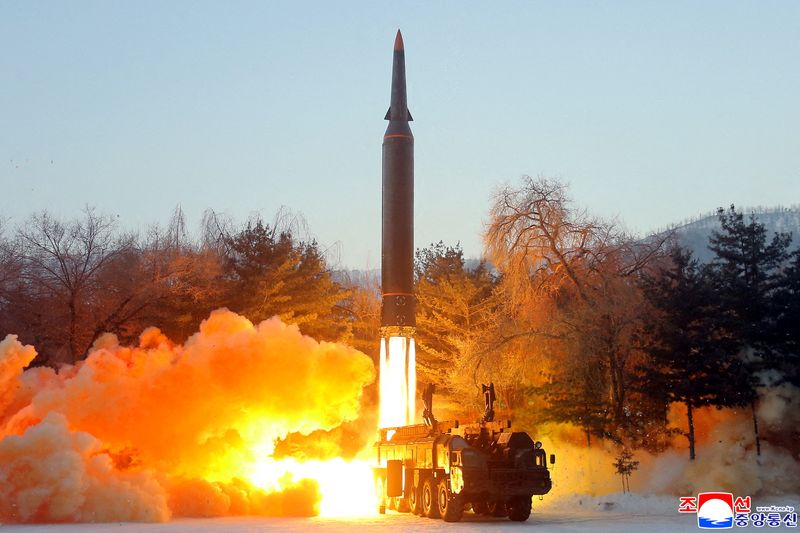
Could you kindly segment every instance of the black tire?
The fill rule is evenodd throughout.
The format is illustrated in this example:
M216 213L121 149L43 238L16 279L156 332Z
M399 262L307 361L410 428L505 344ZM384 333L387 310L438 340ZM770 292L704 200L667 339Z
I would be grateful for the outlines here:
M530 516L532 508L531 496L515 496L510 499L508 503L508 516L510 520L520 522L526 521Z
M475 515L489 515L489 508L487 502L484 500L477 501L472 501L472 510Z
M422 509L420 495L420 487L413 487L408 499L410 511L415 515L422 515Z
M426 478L422 484L421 499L423 515L429 518L439 518L438 506L436 503L436 493L432 478Z
M448 488L446 479L442 479L439 483L437 489L437 497L438 511L443 520L447 522L457 522L461 520L464 510L464 505L463 498L459 495L453 495Z
M505 502L501 501L492 501L494 502L489 502L488 506L489 514L495 517L503 517L507 516L507 508Z

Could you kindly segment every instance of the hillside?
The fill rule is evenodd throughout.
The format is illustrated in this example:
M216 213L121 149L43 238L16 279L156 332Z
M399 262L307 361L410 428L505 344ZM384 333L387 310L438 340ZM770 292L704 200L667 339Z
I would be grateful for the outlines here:
M665 231L674 230L681 244L693 251L695 257L702 262L709 262L714 254L708 249L709 238L713 230L720 230L720 224L715 212L695 219L677 224ZM761 223L765 225L769 240L777 232L792 233L792 243L789 249L796 249L800 244L800 205L787 208L780 207L774 208L766 208L744 209L747 217L753 216Z

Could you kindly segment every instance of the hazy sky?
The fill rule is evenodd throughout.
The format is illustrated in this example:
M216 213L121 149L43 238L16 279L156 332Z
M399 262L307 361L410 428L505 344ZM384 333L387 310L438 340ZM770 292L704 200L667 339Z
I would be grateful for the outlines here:
M32 212L46 208L62 216L75 216L86 203L119 217L121 224L134 229L165 221L176 204L182 205L193 227L208 206L242 220L259 211L269 220L282 204L305 215L311 233L325 246L338 246L345 267L380 267L381 142L388 105L393 40L398 26L405 37L409 101L416 143L416 244L461 241L468 255L478 255L490 197L497 186L526 174L560 177L571 183L574 199L598 215L619 217L631 231L642 233L723 205L789 205L800 201L800 2L481 2L110 2L0 1L0 215L17 224Z

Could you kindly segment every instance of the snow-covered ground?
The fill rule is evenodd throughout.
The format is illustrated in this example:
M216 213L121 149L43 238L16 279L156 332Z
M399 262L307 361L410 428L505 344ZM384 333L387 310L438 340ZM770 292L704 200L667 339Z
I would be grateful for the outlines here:
M213 533L254 533L268 530L281 531L315 531L328 532L352 530L365 531L437 531L443 530L462 531L466 530L488 532L518 531L522 529L530 529L540 532L584 532L595 531L618 532L640 532L655 533L697 530L694 517L674 515L670 516L637 515L605 512L581 512L573 514L553 513L543 513L532 516L526 523L514 523L504 519L490 519L467 514L459 524L449 524L439 520L432 520L404 514L388 513L384 516L357 519L232 517L209 519L183 519L160 524L122 523L118 524L11 525L0 526L2 533L190 533L194 532Z
M466 512L462 521L456 524L390 512L383 516L360 518L295 518L233 517L206 519L180 519L165 523L154 524L132 523L33 525L0 525L0 533L192 533L259 533L265 531L316 531L327 532L350 531L465 531L498 532L528 530L544 533L555 532L669 533L687 531L699 531L695 515L677 513L677 499L666 497L647 497L635 495L611 495L607 497L579 497L563 500L556 505L543 505L544 511L535 511L527 522L516 523L503 519L480 517ZM800 497L796 496L753 498L753 505L790 505L800 509ZM733 530L747 529L764 530L789 530L789 528L751 527L747 528L734 527Z
M0 526L2 533L180 533L255 533L269 530L278 531L309 531L332 532L353 530L364 531L464 531L501 532L528 529L538 532L568 532L671 533L681 531L699 531L694 516L680 515L676 512L668 515L634 514L606 512L578 512L574 513L542 513L532 516L526 523L514 523L507 520L479 518L467 514L459 524L449 524L442 521L389 513L382 517L352 519L231 517L210 519L184 519L158 524L125 523L121 524L10 525Z

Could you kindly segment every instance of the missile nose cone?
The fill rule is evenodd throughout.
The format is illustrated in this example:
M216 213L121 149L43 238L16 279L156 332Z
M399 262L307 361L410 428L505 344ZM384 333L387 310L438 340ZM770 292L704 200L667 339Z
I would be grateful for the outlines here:
M392 75L391 98L390 107L385 116L385 120L405 121L409 121L413 120L407 108L405 65L404 43L400 30L398 29L394 45Z
M394 45L394 50L397 51L403 51L404 49L404 45L402 35L400 30L398 29Z

